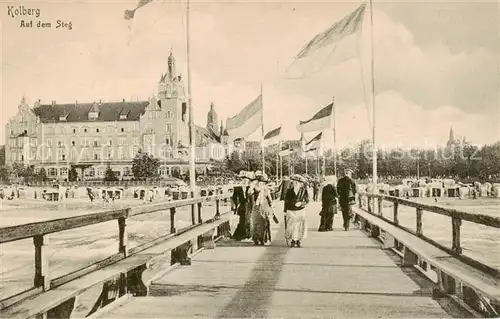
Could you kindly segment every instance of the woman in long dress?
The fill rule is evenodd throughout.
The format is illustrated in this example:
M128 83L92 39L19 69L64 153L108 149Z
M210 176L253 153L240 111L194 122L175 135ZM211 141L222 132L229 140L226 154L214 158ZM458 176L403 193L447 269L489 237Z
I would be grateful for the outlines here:
M285 201L285 223L286 227L285 232L285 238L291 243L290 247L294 247L301 248L301 241L307 237L306 205L309 201L308 191L305 186L305 179L299 175L294 175L291 177L292 185L287 191Z
M256 176L258 183L255 187L253 195L254 199L254 203L252 213L252 239L256 245L260 245L262 246L269 240L268 231L270 227L270 217L272 213L272 202L271 193L266 184L268 177L264 172L263 174Z
M322 208L320 213L321 219L320 225L318 231L322 232L327 231L333 231L333 221L334 217L337 212L337 197L338 197L336 189L336 180L335 176L328 176L326 179L323 187L321 199L322 199Z
M247 226L247 196L246 192L249 181L249 176L248 172L241 171L239 175L240 181L240 185L234 187L232 199L235 206L235 212L239 217L239 221L236 229L232 237L234 240L240 241L246 239L250 237L249 228Z

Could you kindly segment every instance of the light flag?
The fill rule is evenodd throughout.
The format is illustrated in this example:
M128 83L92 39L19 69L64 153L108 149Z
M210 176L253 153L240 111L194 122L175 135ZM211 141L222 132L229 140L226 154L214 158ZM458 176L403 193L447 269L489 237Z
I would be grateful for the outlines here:
M317 135L306 144L306 151L310 151L318 149L321 147L322 139L322 134L324 133L320 133Z
M331 125L332 113L333 107L333 103L332 103L322 109L318 112L311 118L305 121L300 121L297 127L297 130L302 133L309 132L317 131L321 131L330 127Z
M268 132L264 135L264 146L267 146L275 144L279 142L279 140L281 132L281 126Z
M263 105L262 104L262 95L260 95L248 105L238 114L227 120L226 124L226 128L229 135L234 139L241 138L245 138L252 134L255 130L263 125L262 120Z
M286 78L291 79L299 79L320 71L325 65L334 66L359 55L359 40L358 33L361 29L367 3L363 3L354 11L340 20L336 22L326 30L313 37L295 57L293 62L286 72Z

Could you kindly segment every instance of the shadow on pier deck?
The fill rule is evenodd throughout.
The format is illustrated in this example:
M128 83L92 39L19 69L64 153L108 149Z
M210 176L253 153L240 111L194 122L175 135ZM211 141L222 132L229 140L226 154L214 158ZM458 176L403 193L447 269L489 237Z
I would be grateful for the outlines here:
M252 243L241 242L225 239L217 244L216 249L204 251L192 259L192 265L179 267L161 278L154 281L150 289L150 296L132 298L102 314L102 318L180 318L184 317L245 318L265 317L274 318L331 318L335 317L374 318L386 317L409 318L464 317L453 305L444 299L437 300L432 297L432 283L410 268L402 267L391 251L384 249L379 241L369 237L360 230L354 229L347 232L343 230L341 213L335 216L333 232L317 233L319 221L319 203L311 203L308 208L308 238L304 240L302 248L288 248L285 243L283 225L273 225L273 240L271 246L255 247ZM282 203L277 203L277 212L282 211ZM277 214L282 222L282 214Z

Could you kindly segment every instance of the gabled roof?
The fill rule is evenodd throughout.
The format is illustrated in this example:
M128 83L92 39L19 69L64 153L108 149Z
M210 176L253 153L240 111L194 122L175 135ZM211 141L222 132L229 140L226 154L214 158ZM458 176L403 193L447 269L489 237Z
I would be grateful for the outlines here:
M196 125L196 130L204 134L213 141L219 143L221 142L220 137L214 132L210 129L209 129Z
M113 102L101 103L99 106L99 115L97 119L93 121L88 119L88 114L91 110L94 104L95 103L85 103L57 104L53 105L51 104L41 105L33 109L34 113L39 116L42 123L50 123L61 122L59 117L68 115L65 122L99 122L120 121L120 114L127 114L127 121L138 121L141 115L145 113L146 108L150 103L147 101L130 102Z

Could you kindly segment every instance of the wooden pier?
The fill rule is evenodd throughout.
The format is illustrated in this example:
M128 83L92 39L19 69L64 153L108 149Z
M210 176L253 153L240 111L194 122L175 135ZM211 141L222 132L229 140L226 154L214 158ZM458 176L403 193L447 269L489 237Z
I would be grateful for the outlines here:
M59 318L82 317L107 318L153 318L212 317L217 318L253 317L316 318L349 317L359 318L390 317L401 318L498 317L500 301L500 277L497 270L463 255L461 247L460 228L462 220L500 229L500 219L486 215L465 213L384 195L367 194L360 196L359 206L353 207L355 227L349 231L343 231L341 213L336 215L333 232L318 232L320 203L315 201L308 205L308 236L299 248L287 248L284 238L283 203L275 200L275 212L281 223L272 225L272 244L265 246L256 246L250 241L237 242L228 238L230 227L234 227L235 217L229 206L221 204L231 195L222 194L157 203L17 226L0 228L0 244L32 238L35 258L33 288L0 301L0 318ZM118 240L116 253L88 267L54 278L50 273L49 238L53 233L102 223L115 220ZM163 211L169 217L170 225L160 237L136 247L130 247L127 223L130 217ZM451 227L451 247L442 246L425 236L423 215L428 213L449 216ZM399 225L399 209L403 206L415 208L416 218L415 232ZM176 222L181 207L190 207L190 225L178 230ZM388 215L383 210L384 202L394 203Z
M180 267L153 282L150 289L150 296L132 299L108 313L103 314L102 318L189 318L198 317L221 318L325 318L347 317L358 318L402 317L423 318L451 317L432 296L432 289L407 275L395 258L395 254L383 249L381 243L358 230L343 231L341 215L336 216L333 232L317 232L320 204L316 202L308 206L308 238L302 242L303 248L288 248L285 243L283 225L273 226L273 241L270 246L256 247L250 242L236 242L232 240L224 240L218 243L216 249L204 251L192 259L192 265Z

